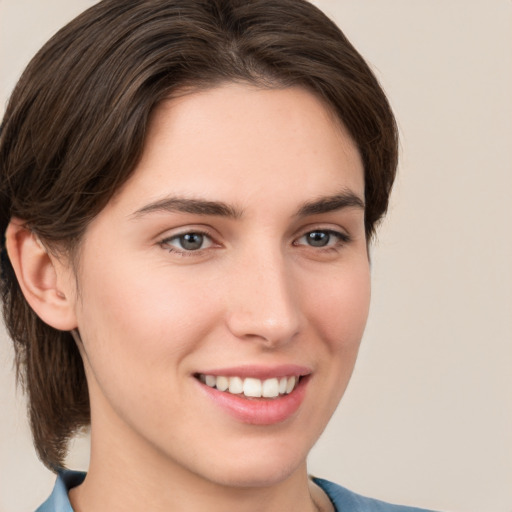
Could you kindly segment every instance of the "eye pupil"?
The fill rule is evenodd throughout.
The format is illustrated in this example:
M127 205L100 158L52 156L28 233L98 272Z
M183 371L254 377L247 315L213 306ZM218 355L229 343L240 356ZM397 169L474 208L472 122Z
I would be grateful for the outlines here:
M307 234L307 240L309 245L316 247L321 247L325 246L329 243L330 237L328 233L320 231L315 231Z
M197 233L187 233L179 237L180 244L183 249L190 250L196 250L200 249L203 244L204 239L204 235Z

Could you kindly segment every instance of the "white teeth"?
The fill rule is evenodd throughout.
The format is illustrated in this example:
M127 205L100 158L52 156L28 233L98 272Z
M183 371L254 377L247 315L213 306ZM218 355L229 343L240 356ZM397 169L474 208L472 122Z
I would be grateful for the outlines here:
M264 381L262 387L262 396L265 397L270 398L277 397L279 394L279 382L276 378L272 378Z
M286 388L286 393L290 393L294 388L295 387L296 379L293 375L290 379L289 377Z
M216 378L216 388L220 390L221 391L226 391L229 387L229 381L227 377L221 376Z
M256 378L247 378L243 379L237 376L225 377L227 376L218 376L199 374L198 379L209 387L216 388L221 391L226 391L232 394L242 394L248 397L255 398L275 398L282 395L291 393L295 388L299 380L296 376L277 378L270 378L262 381Z
M229 379L229 392L233 394L237 394L242 393L244 384L241 378L239 377L232 377L230 378Z
M243 394L248 397L255 397L257 398L262 396L262 384L261 380L253 378L245 378L243 385Z
M210 375L206 375L205 377L204 375L204 382L210 387L215 387L217 379L214 376Z

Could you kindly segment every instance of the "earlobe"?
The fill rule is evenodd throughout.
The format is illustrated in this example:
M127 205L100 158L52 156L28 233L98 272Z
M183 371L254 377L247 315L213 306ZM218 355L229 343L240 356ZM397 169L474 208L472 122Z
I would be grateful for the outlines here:
M36 314L46 323L59 330L71 330L77 327L72 296L71 290L65 290L63 285L65 281L63 265L59 265L55 256L50 255L36 235L26 227L20 219L12 219L6 231L6 246L10 261L16 274L20 287L27 301Z

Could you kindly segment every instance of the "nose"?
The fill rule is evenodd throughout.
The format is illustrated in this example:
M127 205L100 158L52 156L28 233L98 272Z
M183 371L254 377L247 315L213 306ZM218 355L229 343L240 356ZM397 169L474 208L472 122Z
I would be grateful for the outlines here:
M290 265L287 265L280 251L276 250L274 254L262 251L258 254L252 253L237 263L230 273L230 288L226 314L228 328L232 334L241 339L257 341L269 348L276 347L291 341L299 332L301 321L301 313L299 305L299 297L292 276Z

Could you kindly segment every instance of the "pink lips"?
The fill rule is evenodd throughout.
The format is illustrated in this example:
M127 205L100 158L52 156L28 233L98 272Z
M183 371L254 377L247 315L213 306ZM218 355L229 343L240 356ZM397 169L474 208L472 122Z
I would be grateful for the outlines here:
M250 398L221 391L206 385L197 380L203 392L218 406L234 418L244 423L255 425L270 425L282 422L293 416L300 406L305 396L311 370L302 366L290 365L283 365L278 367L268 368L253 366L235 367L212 370L208 370L205 374L217 376L238 376L242 378L252 377L260 379L277 378L291 376L301 377L298 384L291 393L270 399L262 398Z

